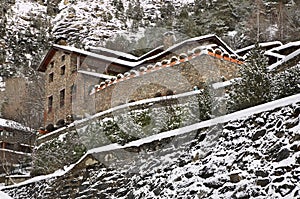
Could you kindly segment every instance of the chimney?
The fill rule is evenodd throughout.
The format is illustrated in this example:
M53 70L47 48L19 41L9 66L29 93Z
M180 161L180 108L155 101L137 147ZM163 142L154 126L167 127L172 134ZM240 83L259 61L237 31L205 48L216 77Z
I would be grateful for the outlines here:
M176 41L175 33L173 31L169 31L163 34L163 40L164 50L165 50L174 45Z
M61 38L57 38L54 42L55 44L67 46L68 45L67 40L66 38L60 37Z

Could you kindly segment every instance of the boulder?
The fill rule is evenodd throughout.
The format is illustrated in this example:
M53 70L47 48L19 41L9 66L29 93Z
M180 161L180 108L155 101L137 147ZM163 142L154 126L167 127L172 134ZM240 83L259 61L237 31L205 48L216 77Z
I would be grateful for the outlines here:
M257 185L263 187L267 186L270 182L270 180L266 178L262 179L258 179L256 182Z
M260 129L262 130L258 130L252 137L252 141L256 141L257 140L261 137L263 137L266 133L266 129Z
M231 174L229 175L230 179L230 182L235 183L236 183L240 182L242 178L240 176L238 173L234 173L236 174Z
M290 153L290 150L286 148L282 149L281 149L276 156L276 157L275 161L278 162L283 160L289 157Z

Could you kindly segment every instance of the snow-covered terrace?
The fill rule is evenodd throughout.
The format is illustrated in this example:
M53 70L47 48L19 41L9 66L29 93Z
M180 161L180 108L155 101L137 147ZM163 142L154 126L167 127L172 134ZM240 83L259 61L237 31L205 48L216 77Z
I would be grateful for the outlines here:
M270 71L271 70L276 69L276 68L284 63L285 63L294 58L300 55L300 41L295 41L297 42L290 42L281 46L279 46L275 48L273 48L265 52L265 55L270 56L276 57L278 60L277 62L273 64L268 67ZM281 54L280 51L287 49L289 48L293 48L298 49L291 53L286 55Z

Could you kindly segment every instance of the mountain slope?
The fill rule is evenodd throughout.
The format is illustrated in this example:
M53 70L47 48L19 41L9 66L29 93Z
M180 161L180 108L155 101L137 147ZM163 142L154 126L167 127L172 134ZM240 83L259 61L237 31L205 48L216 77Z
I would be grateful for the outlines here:
M111 159L111 168L107 168L101 163L103 159L87 159L79 164L70 166L66 171L62 171L46 176L40 176L29 181L29 184L23 183L2 189L15 198L68 198L72 197L81 198L109 198L113 197L118 198L298 198L300 190L299 182L300 178L300 136L299 116L300 112L299 95L290 97L241 111L242 117L225 123L215 125L173 137L166 138L136 147L129 147L122 152L114 153L119 155L119 160ZM280 106L284 101L291 105ZM253 108L258 110L253 112ZM126 150L129 156L126 156Z

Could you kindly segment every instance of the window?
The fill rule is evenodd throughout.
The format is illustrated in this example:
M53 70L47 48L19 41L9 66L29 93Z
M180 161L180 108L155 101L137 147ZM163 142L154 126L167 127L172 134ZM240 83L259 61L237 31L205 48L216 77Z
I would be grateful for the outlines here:
M65 65L61 67L61 72L60 70L61 75L65 75Z
M65 103L65 89L64 89L60 91L60 107L63 107Z
M65 55L62 55L61 60L62 62L65 61Z
M52 111L53 101L53 96L49 96L48 99L48 112L51 112Z
M75 100L76 99L77 87L74 83L70 88L70 101L72 104L73 100Z
M53 82L54 76L53 72L49 74L49 83Z
M53 60L50 64L50 67L53 68L54 66L54 62Z

